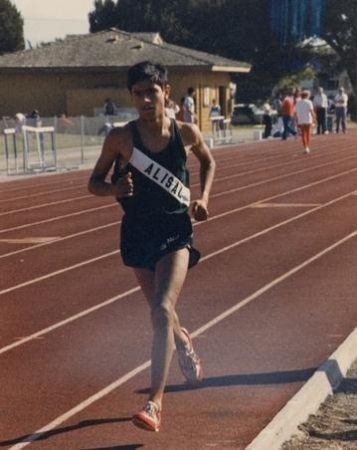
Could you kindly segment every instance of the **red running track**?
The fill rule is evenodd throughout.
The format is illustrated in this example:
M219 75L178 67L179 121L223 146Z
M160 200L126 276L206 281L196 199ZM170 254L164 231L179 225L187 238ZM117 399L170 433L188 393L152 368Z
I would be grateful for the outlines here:
M121 212L114 200L92 197L86 190L89 171L27 177L0 183L0 324L1 401L0 406L0 449L79 450L157 449L167 450L244 449L344 340L356 326L357 252L357 172L356 132L345 135L313 136L311 155L302 154L300 140L258 142L214 150L218 168L210 205L210 221L195 225L195 241L203 256L199 265L190 271L178 308L182 323L194 334L196 347L204 362L205 378L200 388L192 389L183 382L175 357L170 371L164 404L162 429L156 434L137 429L130 422L131 415L144 404L148 392L151 331L147 308L131 271L123 266L117 249ZM191 162L193 199L198 193L198 168L193 158Z

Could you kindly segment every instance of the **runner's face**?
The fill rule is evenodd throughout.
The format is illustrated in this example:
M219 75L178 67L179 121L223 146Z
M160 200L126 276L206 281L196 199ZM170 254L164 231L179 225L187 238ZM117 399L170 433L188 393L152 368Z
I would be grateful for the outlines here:
M137 110L140 116L144 118L152 118L160 116L164 113L165 93L162 88L158 85L151 82L148 80L136 83L132 88L131 93L132 101L134 106Z

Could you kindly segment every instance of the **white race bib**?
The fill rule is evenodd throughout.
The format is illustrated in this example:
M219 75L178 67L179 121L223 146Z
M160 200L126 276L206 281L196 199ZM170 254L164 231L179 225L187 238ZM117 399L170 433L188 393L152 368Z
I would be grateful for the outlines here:
M150 158L138 149L134 147L132 155L129 161L130 164L151 180L160 186L182 204L189 206L190 202L190 190L175 176L168 170Z

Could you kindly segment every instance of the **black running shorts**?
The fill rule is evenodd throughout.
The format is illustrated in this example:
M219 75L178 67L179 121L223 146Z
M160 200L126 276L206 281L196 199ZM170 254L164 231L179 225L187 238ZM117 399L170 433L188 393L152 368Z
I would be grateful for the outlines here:
M152 218L139 219L129 216L128 214L124 215L121 227L121 239L120 246L122 259L125 265L134 268L146 268L151 270L155 270L155 265L162 257L171 252L183 248L188 248L190 253L189 264L189 268L197 264L200 258L200 252L192 247L193 239L193 232L191 220L187 213L174 213Z

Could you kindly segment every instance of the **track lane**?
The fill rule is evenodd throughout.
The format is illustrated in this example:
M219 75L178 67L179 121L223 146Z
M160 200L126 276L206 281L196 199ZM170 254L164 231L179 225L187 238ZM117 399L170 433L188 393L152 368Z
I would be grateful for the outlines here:
M301 218L314 214L309 220L324 223L326 218L316 219L316 213L351 196L350 191L341 197L327 203L310 208L305 211L301 212L300 207L297 215L295 207L274 208L275 212L270 214L271 223L268 227L261 229L261 223L267 225L265 209L253 207L245 210L244 216L240 210L240 225L239 235L234 229L235 217L226 218L219 226L221 232L217 235L214 231L216 224L210 226L211 221L207 222L206 234L212 236L207 249L206 240L197 243L204 253L212 252L212 249L226 248L228 244L236 240L234 246L240 245L267 234L283 228L285 234L288 234L288 225L292 224L294 233L297 222L299 227ZM8 304L12 297L16 303L15 310L17 314L21 309L21 292L25 291L32 299L37 297L30 292L33 288L35 293L40 283L43 295L50 298L53 278L63 279L58 283L62 286L70 285L73 271L87 270L88 264L92 266L95 273L97 261L96 258L82 261L72 266L60 268L51 273L46 273L38 277L4 289L0 292L1 296L7 295L7 304L2 316L9 316L12 306ZM108 283L111 275L115 280L119 264L118 260L110 273ZM68 263L67 253L73 248L73 244L66 250L65 246L62 251L65 256L64 265ZM115 250L101 256L100 260L109 256L112 260L112 255L117 255ZM31 300L26 302L26 306L36 311L36 300L32 306ZM100 239L106 237L101 248L104 249L109 237L100 235ZM352 206L357 202L357 196L352 195ZM89 279L98 279L93 272ZM42 287L45 282L49 285L46 294L46 287ZM108 245L108 250L115 245L115 238L112 245ZM355 211L350 206L347 211ZM17 273L17 281L21 277ZM79 249L84 244L79 243ZM40 258L35 259L41 263ZM74 294L68 294L71 298ZM109 267L113 267L109 262ZM100 245L100 241L96 243Z
M86 239L88 239L87 233L83 231L83 234L76 233L73 237L78 238L76 244L64 238L54 239L47 243L34 247L32 252L28 256L22 251L23 257L21 261L25 267L23 271L9 270L16 278L21 281L21 276L27 276L26 267L26 258L30 257L34 259L34 264L31 265L31 270L36 272L35 267L43 262L48 267L45 251L51 252L52 250L56 256L55 263L59 268L66 264L70 265L78 262L78 259L71 262L71 254L76 258L80 258L82 248L87 246ZM314 201L319 203L326 201L326 187L322 185L334 179L334 193L338 193L338 183L342 184L342 189L347 183L346 176L350 176L353 183L354 170L344 173L335 175L309 185L301 186L296 190L285 192L281 192L278 196L268 198L270 201L290 203L299 207L308 208L316 204L310 203L309 196L309 189L314 188ZM89 248L95 251L96 247L101 248L103 252L117 245L118 237L117 225L119 222L113 222L113 227L108 226L108 231L112 237L111 239L101 233L102 227L97 233L97 228L90 230L91 235L91 239L98 240L95 247ZM7 267L15 267L18 263L19 251L15 252L13 257L4 255L0 260L0 272L2 267L5 273ZM105 215L104 222L107 223L113 219L111 216L112 211L110 209L108 218ZM229 214L239 211L251 206L252 204L239 209L228 210ZM56 230L49 228L50 235L56 235ZM22 236L11 234L12 239L20 238L20 242ZM66 225L69 232L72 229L67 220ZM230 199L230 207L235 207L234 203ZM296 198L296 192L300 192L298 201ZM322 192L323 197L319 197L319 192ZM44 259L40 258L40 254L44 255ZM265 202L262 198L259 202ZM286 196L290 192L290 197ZM211 217L211 219L215 219L215 216ZM32 233L32 237L37 235ZM5 281L10 282L10 278ZM239 202L239 198L235 199Z
M357 249L356 231L349 236L306 261L251 295L220 316L198 328L195 334L204 334L211 329L215 330L223 320L224 327L214 339L207 342L203 340L199 345L209 362L210 375L199 389L194 392L179 384L168 384L168 414L165 422L168 429L157 438L145 434L145 442L161 448L174 449L177 442L173 438L171 447L167 440L168 432L171 438L177 412L170 410L171 395L180 394L179 414L183 412L182 408L186 403L185 428L190 428L194 422L196 428L213 421L225 412L225 418L209 437L214 442L223 437L233 445L227 448L244 448L266 419L266 415L258 416L254 415L258 400L256 390L259 385L259 401L272 411L271 402L274 401L273 414L277 411L308 377L342 336L341 330L346 325L342 307L337 315L329 308L330 313L321 318L319 305L310 303L310 285L295 299L280 290L287 291L290 295L295 285L302 286L306 279L306 273L301 281L294 279L307 270L316 274L323 273L326 267L333 267L324 258L337 251L351 255L347 243ZM128 378L147 368L147 360L129 374L123 376L104 387L93 397L87 398L47 426L37 429L43 431L62 424L74 415L79 429L82 416L93 419L86 410L91 403L102 399L111 406L104 409L129 412L128 401L133 395L133 384L125 385ZM103 376L103 367L96 371L98 354L89 359L87 354L84 362L87 368L79 367L78 382L83 382L84 373ZM325 307L335 303L336 282L323 291ZM120 427L120 443L137 435L133 429ZM56 407L70 399L61 397L61 386L55 385L51 394L57 399ZM80 342L74 346L77 353L83 350L83 342L90 342L90 336L82 330ZM311 339L310 344L302 354L298 336ZM64 353L70 362L68 367L73 371L76 359L70 350ZM59 446L51 439L52 449L58 448L66 442L66 432L62 438L58 432ZM114 319L109 329L116 326L117 320L108 313L100 329L108 325L108 320ZM320 320L324 326L323 334L318 333L316 341L316 329L311 325ZM283 319L286 327L279 335L267 331L280 327ZM199 415L187 409L187 401L194 403ZM139 377L140 385L148 385L148 374ZM96 441L107 438L96 428ZM331 335L331 325L335 323L332 338L326 341L326 332ZM296 363L301 368L301 359L306 362L303 370L296 370ZM65 385L76 382L72 378L65 380L60 376ZM242 418L239 430L234 426L238 417ZM230 274L228 270L220 281L221 286ZM201 436L196 448L203 448ZM87 385L79 387L82 391L92 387ZM222 403L222 390L228 404ZM234 406L228 402L228 398L234 398ZM115 371L115 365L110 364L110 372ZM106 397L114 391L120 389L114 396ZM106 349L110 342L100 343ZM147 394L145 389L140 393L143 398ZM357 252L352 252L355 263ZM301 300L307 304L301 309ZM76 336L70 333L70 342ZM89 369L88 362L96 365ZM350 327L354 327L354 321L350 320ZM111 342L112 336L109 332L107 337ZM178 381L176 368L174 381ZM254 348L254 358L249 352ZM46 448L46 440L43 447L40 443L39 448ZM143 333L140 328L137 338ZM113 363L111 358L105 365ZM353 288L357 287L353 278ZM112 431L111 436L119 436ZM93 341L89 348L96 345ZM243 421L243 416L250 419ZM350 256L348 264L353 261ZM336 333L340 331L338 340ZM203 441L207 443L207 435ZM218 336L224 337L223 342ZM317 266L311 268L317 261ZM241 347L236 347L238 341ZM335 278L339 275L334 272Z
M240 210L240 220L246 225L240 230L238 235L233 225L236 219L233 217L227 222L226 218L219 226L221 233L217 235L209 230L211 221L207 222L206 233L208 236L212 236L209 242L209 248L205 248L207 239L202 242L197 243L204 253L212 251L212 246L217 249L226 247L228 243L240 238L234 245L239 245L283 227L285 227L284 232L287 233L286 226L293 222L293 230L296 226L296 222L302 218L322 209L341 200L337 199L326 204L318 205L313 208L309 207L302 213L300 207L297 215L295 207L275 208L274 214L270 213L271 225L265 229L261 229L261 224L266 223L265 211L261 208L248 208L243 216ZM32 280L16 285L0 291L0 295L5 295L11 293L16 300L15 313L21 312L22 296L21 292L26 288L30 288L29 294L32 299L37 297L31 294L32 285L35 293L38 288L37 283L47 283L49 287L46 294L46 284L41 290L43 296L47 297L51 297L51 290L53 282L53 277L64 280L58 281L62 286L66 286L70 283L66 278L72 279L74 270L83 268L85 271L88 264L96 264L95 259L94 261L88 260L76 264L72 267L58 269L52 273L48 273ZM34 302L26 301L26 308L30 308L36 310L36 299ZM108 283L110 283L110 277L115 278L118 268L116 263L111 275L109 275ZM3 315L9 316L11 308L5 304L6 309ZM349 197L351 193L343 194L342 199ZM357 200L356 196L352 194L353 204ZM108 253L108 257L112 254L117 254L115 250ZM62 263L65 264L68 262L67 256ZM104 248L107 243L108 237L106 235L107 240L103 244ZM67 255L65 247L62 255ZM318 219L317 222L324 222L324 219ZM292 254L299 249L292 249ZM50 253L49 256L44 258L44 262L50 257ZM80 250L85 242L79 245ZM94 274L89 277L96 279ZM353 211L355 209L347 208L347 210ZM71 243L68 251L73 247ZM68 294L71 298L74 294ZM105 253L101 258L106 257ZM40 258L33 258L38 261ZM103 248L100 244L98 248ZM316 195L316 189L313 194ZM24 311L25 315L29 313Z
M289 347L285 349L275 344L283 344L279 338L283 336L288 343L296 344L298 353L300 344L296 336L306 336L298 333L300 323L314 324L308 330L313 338L320 319L320 298L314 305L314 320L309 322L311 292L324 292L320 286L325 282L323 274L327 273L330 281L327 292L336 295L339 291L338 281L353 262L355 239L351 236L347 241L329 252L331 259L325 254L321 259L312 261L308 266L307 275L302 269L264 292L260 292L259 298L234 312L230 320L227 315L224 319L224 328L220 327L219 322L202 331L204 337L199 340L199 348L207 357L207 362L210 375L207 379L207 385L193 392L185 390L175 365L172 372L174 384L169 385L165 410L165 431L156 436L138 432L127 420L135 409L133 393L138 387L148 385L148 372L139 375L96 403L62 422L63 427L57 422L58 432L49 439L33 443L33 447L50 449L61 448L83 448L86 444L88 448L101 447L105 445L130 445L137 442L147 448L170 449L171 443L186 445L188 438L190 443L194 442L197 449L205 448L209 445L220 445L224 448L241 448L242 442L248 442L250 437L271 412L272 395L275 409L280 401L283 405L289 390L288 396L302 383L317 365L306 366L302 369L295 369L302 364ZM290 222L291 232L286 234L286 240L290 246L282 253L277 245L268 244L269 237L275 243L284 241L287 224L279 230L272 231L238 246L238 255L235 246L204 260L190 276L185 296L180 304L180 311L187 324L199 330L205 325L204 319L214 316L216 308L220 313L223 306L229 306L236 296L254 288L257 275L266 273L267 279L271 279L276 270L287 271L287 261L293 265L292 255L300 249L296 234L296 227L311 245L301 249L298 257L302 259L315 250L315 243L322 247L348 231L356 222L352 212L355 208L355 196L350 189L351 195L337 205L330 205L321 216L321 210L315 211L311 216L305 215L296 222ZM69 381L69 392L74 393L83 399L93 385L82 386L87 374L89 378L95 369L95 364L103 351L109 344L110 349L106 355L105 361L97 371L101 380L97 383L103 385L104 380L112 377L115 366L113 356L122 350L126 354L123 345L128 344L127 339L120 343L118 350L110 343L114 337L118 337L115 330L121 320L115 315L113 305L112 314L105 313L106 320L99 320L100 314L89 315L90 323L80 327L78 322L74 322L64 329L69 330L67 341L62 332L61 339L57 338L60 329L46 337L45 341L49 340L48 351L42 354L49 355L48 367L60 367L55 355L49 353L55 348L59 347L60 361L67 360L69 365L64 368L64 379ZM30 405L45 419L53 413L52 417L59 417L57 412L70 402L72 396L66 395L64 400L61 389L53 394L54 404L49 406L46 393L55 391L49 387L48 391L41 383L45 374L40 374L38 381L41 395L40 399L32 398L32 393L26 391L24 382L24 394L28 396ZM262 209L251 208L239 217L243 226L247 229L259 220L263 223L268 215L271 224L289 212L285 199L281 198L281 208L262 205ZM207 222L210 227L215 221L217 225L208 236L197 230L196 236L203 248L208 249L213 241L215 247L226 231L222 229L222 219L226 217L227 229L233 233L226 238L232 243L234 224L237 219L234 215L226 215L222 213L222 218ZM308 356L312 359L316 358L316 352L321 356L326 350L325 342L328 348L332 348L343 337L346 323L342 307L338 312L338 325L333 328L333 336L326 339L316 339L316 345ZM88 339L95 338L85 329L94 327L98 332L95 336L99 337L110 323L109 331L101 342L94 345L93 355L88 363L82 350L87 348ZM356 290L352 280L346 275L343 296L343 305L350 315L348 319L353 323L355 311L350 305L350 293ZM239 265L237 272L241 277L239 286L235 284L236 280L232 272L232 265L239 257L248 258L253 262L246 265ZM49 422L37 417L33 428L28 422L33 420L24 417L22 431L27 426L30 433ZM137 355L144 349L138 349L138 340L142 340L142 333L134 331L133 340L130 345L131 353ZM122 308L123 304L117 309L117 314L132 311L135 315L136 307L143 303L138 295L138 301L128 304L128 310ZM80 359L74 366L78 368L78 385L72 387L70 374L73 368L74 356ZM253 357L250 353L253 343L251 334L259 330L258 353ZM24 356L23 364L29 364L29 379L36 380L31 377L31 354L24 345L21 351ZM301 287L305 282L309 287L304 294L304 302L296 301L296 286ZM316 226L321 220L326 234L320 241L316 240ZM334 314L329 314L326 319L324 315L321 321L325 323L322 335L330 329ZM287 282L286 291L289 295L289 300L286 304L286 311L282 310L280 302L287 298L284 290L275 290L277 286L284 287ZM285 329L280 329L282 322L293 311L295 315L289 323L292 327ZM329 272L326 268L331 268L335 259L342 259L341 270ZM273 354L278 354L280 358L273 360L264 340L274 343ZM206 430L209 423L209 439L201 440L208 433L196 435L201 426ZM321 198L329 199L336 192L331 188L324 194L321 189ZM274 290L274 295L263 302L258 302L270 289ZM142 401L146 395L144 391L137 394L137 407L141 406ZM325 300L322 306L331 312L334 298L329 301ZM340 221L336 230L333 217L346 217L346 223ZM282 256L277 266L271 259L271 255L276 253ZM339 192L347 192L354 183L353 178L349 186L340 185ZM220 267L219 278L215 278L213 284L207 282L217 271L216 266ZM310 269L315 263L319 265L322 260L327 261L321 270ZM13 355L18 354L17 350L7 354L11 365L16 359ZM84 420L94 419L94 424L86 426L80 422L84 416ZM227 296L223 305L216 301L224 292ZM268 361L274 370L264 372L264 363ZM34 349L43 344L42 339L31 342ZM309 212L315 203L312 197L305 212ZM269 320L272 308L279 320ZM187 403L195 405L196 410L191 411L187 409ZM232 353L237 359L238 367L232 359ZM107 360L110 361L110 370L106 370ZM255 321L264 318L263 322L255 325ZM252 420L259 415L258 425ZM314 229L312 234L306 233L309 228ZM56 370L52 370L53 376L59 376ZM17 372L25 373L20 365ZM247 416L254 422L242 420ZM267 329L271 321L275 327ZM238 419L240 425L238 433L236 425ZM298 282L290 284L296 276ZM299 280L299 275L304 272L304 277ZM40 406L46 403L46 411ZM234 406L228 401L235 399ZM197 316L197 307L202 314ZM83 329L82 333L77 334L79 328ZM277 338L276 332L278 328L280 333ZM311 282L306 283L306 275ZM17 438L22 433L18 429ZM261 258L262 250L266 256ZM299 313L299 322L295 319ZM26 414L25 410L17 413ZM213 347L217 352L212 354ZM74 348L71 353L71 343ZM82 363L86 369L81 368ZM237 349L237 341L240 345Z

